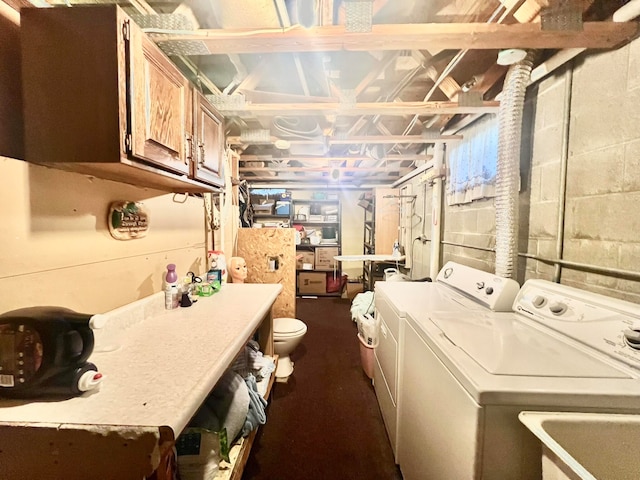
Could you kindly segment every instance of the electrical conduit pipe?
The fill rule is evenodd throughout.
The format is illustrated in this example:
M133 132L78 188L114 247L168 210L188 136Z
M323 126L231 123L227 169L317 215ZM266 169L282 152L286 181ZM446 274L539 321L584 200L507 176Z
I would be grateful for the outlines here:
M614 12L613 17L612 16L614 22L625 22L630 21L639 16L640 16L640 0L632 0Z
M441 232L442 207L443 187L443 178L439 173L443 171L444 151L444 143L435 144L434 151L434 163L433 168L437 175L433 180L432 195L432 211L431 234L430 257L430 276L433 280L437 277L440 266Z
M517 265L518 253L517 249L519 226L519 203L518 199L520 182L520 155L522 131L522 123L525 95L533 64L535 52L529 51L524 60L510 67L506 77L499 112L499 131L498 160L496 182L495 214L496 224L496 274L503 277L511 278Z

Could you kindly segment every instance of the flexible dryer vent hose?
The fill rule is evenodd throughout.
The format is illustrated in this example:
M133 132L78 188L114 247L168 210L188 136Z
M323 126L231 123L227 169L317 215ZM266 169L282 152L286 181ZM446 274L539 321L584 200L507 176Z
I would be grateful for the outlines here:
M524 60L510 67L506 77L499 109L499 136L495 207L496 211L496 274L503 277L511 278L517 265L519 208L518 198L520 183L520 156L522 133L522 124L525 95L536 53L530 50Z

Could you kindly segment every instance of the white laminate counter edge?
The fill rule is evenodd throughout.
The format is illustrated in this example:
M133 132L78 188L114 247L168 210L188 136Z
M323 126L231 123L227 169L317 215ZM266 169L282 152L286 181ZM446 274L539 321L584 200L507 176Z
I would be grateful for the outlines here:
M123 317L112 317L109 322L124 325L120 348L110 352L95 352L90 358L104 375L104 381L99 391L70 399L57 401L35 400L0 400L0 424L18 422L24 425L45 423L155 427L168 427L178 436L239 351L268 314L283 286L274 284L228 284L211 297L202 298L191 307L165 311L163 297L157 294L116 310L119 315L137 314L123 321ZM146 318L140 319L135 316L143 314Z

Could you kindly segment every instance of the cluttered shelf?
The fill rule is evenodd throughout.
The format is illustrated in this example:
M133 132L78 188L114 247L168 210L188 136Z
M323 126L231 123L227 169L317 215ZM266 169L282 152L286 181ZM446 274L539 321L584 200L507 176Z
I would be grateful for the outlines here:
M232 447L229 453L229 462L223 462L213 480L240 480L258 431L258 429L254 429L248 436L243 438ZM261 392L264 399L268 402L275 380L275 372L269 376L264 392ZM272 357L276 367L278 362L278 354Z

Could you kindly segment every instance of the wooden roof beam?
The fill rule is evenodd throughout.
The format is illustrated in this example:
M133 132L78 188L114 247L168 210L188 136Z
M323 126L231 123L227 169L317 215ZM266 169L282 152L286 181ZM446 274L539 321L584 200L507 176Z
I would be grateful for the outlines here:
M470 49L499 49L508 48L541 49L584 48L604 49L617 47L629 41L638 34L639 27L637 22L616 23L612 22L586 22L582 31L542 31L540 23L511 24L479 23L413 24L372 25L372 32L359 33L347 32L343 26L325 26L306 29L302 28L254 30L246 29L202 29L190 34L161 34L147 31L157 41L181 41L188 40L202 42L211 54L336 51L362 51Z
M261 173L268 173L272 172L281 173L313 173L324 172L328 173L333 170L337 170L341 172L358 172L389 173L391 167L393 172L404 171L408 171L413 169L413 167L400 167L396 166L390 167L385 166L379 167L344 167L322 166L316 167L257 167L259 168L243 167L239 168L240 173L246 173L250 172Z
M428 102L364 102L349 106L338 103L285 103L247 104L242 108L221 110L225 117L234 116L246 117L251 114L256 116L293 115L301 116L310 115L334 115L349 116L372 115L386 115L393 116L416 115L463 114L491 113L497 111L499 107L499 101L486 101L480 106L461 106L456 102L445 102L432 101Z
M290 161L313 162L315 161L320 162L332 161L330 162L362 161L371 160L371 157L367 156L350 156L330 157L308 156L293 156L281 158L268 155L245 155L243 154L240 159L241 162L257 162L280 161L286 159ZM428 161L432 159L433 155L415 154L403 154L401 155L396 154L384 156L384 160L388 162L419 161Z
M343 139L333 138L326 139L326 142L330 145L371 144L395 144L399 143L418 144L429 144L444 143L463 139L463 135L449 135L430 138L419 135L388 135L384 136L351 136ZM244 141L240 136L229 136L226 140L229 145L247 145L253 143ZM319 140L289 140L291 145L311 145L325 142ZM256 156L255 161L265 160ZM271 137L274 142L279 138ZM344 157L347 159L353 159L353 157ZM304 157L295 157L299 159Z

